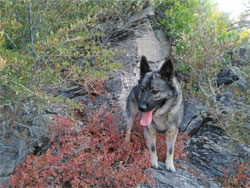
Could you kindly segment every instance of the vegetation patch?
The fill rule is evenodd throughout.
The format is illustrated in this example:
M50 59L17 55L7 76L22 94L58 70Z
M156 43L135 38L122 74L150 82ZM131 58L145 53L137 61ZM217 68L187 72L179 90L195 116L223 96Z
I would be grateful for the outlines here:
M216 99L217 95L223 93L223 89L224 85L218 86L217 81L217 75L223 70L228 69L240 75L249 83L249 76L246 75L249 68L249 60L248 56L242 57L239 53L240 49L249 45L250 31L245 26L230 19L228 15L219 11L212 1L208 0L203 1L197 0L184 1L164 0L162 7L166 7L163 15L157 18L164 29L166 34L172 43L172 55L177 58L177 70L184 75L189 75L188 82L186 82L184 87L185 99L188 100L195 97L196 102L201 103L208 108L213 118L227 133L235 142L240 143L249 144L249 136L241 132L246 129L246 121L248 110L244 108L243 104L249 104L249 100L246 96L250 93L248 87L243 91L239 87L231 91L233 94L231 101L236 101L238 107L230 110L229 114L225 114L221 107L221 103ZM245 65L241 66L235 62L241 61ZM249 11L241 15L249 16ZM235 27L236 24L240 27ZM249 50L244 49L249 53ZM241 100L238 104L239 99Z
M136 185L152 182L149 171L150 164L149 153L145 148L141 127L136 127L132 134L132 142L128 144L124 142L124 135L119 132L114 115L115 108L107 113L105 108L93 113L85 122L83 126L79 127L75 125L73 120L58 115L54 115L53 122L50 127L51 131L50 141L51 147L44 153L40 155L29 155L23 163L15 169L15 174L11 176L10 181L12 187L90 187L96 186L99 187L136 187Z
M236 164L238 165L232 165L230 166L230 170L232 169L234 170L233 174L228 172L228 169L225 167L223 167L224 175L223 177L219 178L219 180L222 184L222 186L226 188L227 187L249 187L250 185L249 177L250 175L249 164L244 162L240 163Z

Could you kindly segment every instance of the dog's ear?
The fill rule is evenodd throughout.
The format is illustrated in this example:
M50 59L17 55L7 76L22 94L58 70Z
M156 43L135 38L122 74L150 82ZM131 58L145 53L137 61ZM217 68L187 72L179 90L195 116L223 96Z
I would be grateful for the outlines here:
M159 74L164 78L169 78L167 79L171 81L173 77L173 64L171 59L169 58L165 60L165 61L161 67L159 71Z
M140 66L140 76L143 77L146 73L151 71L150 68L149 64L148 63L147 58L144 56L141 57Z

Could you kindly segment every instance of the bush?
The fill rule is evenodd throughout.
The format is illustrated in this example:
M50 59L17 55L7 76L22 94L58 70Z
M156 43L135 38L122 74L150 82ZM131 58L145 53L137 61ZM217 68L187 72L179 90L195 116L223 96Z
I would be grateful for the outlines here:
M10 1L9 3L2 1L0 6L3 11L2 18L4 21L0 28L1 32L0 43L0 55L5 63L1 65L1 75L0 80L5 90L22 92L33 91L28 93L33 97L35 93L39 96L44 96L39 92L49 85L57 85L61 87L65 86L65 81L72 79L79 79L83 76L88 77L100 78L110 71L117 67L113 59L114 52L108 49L109 44L97 41L98 36L104 37L105 33L101 33L100 22L101 18L99 14L103 14L103 17L110 13L98 3L91 2L77 3L72 3L72 1L64 1L63 3L59 1ZM7 94L3 98L12 96Z
M55 93L60 89L70 87L77 82L83 85L87 88L89 80L104 80L106 76L117 68L121 66L119 62L114 62L114 55L116 51L110 48L112 42L118 37L119 30L130 16L141 9L146 1L118 1L114 0L94 1L75 1L39 0L35 1L17 0L5 1L0 1L1 18L0 29L0 108L1 114L0 123L5 125L6 130L10 129L12 122L17 121L20 123L21 115L26 113L25 111L26 105L30 108L36 108L39 114L49 105L55 103L67 113L72 110L80 108L80 105L71 100L49 94L52 89Z
M106 109L102 108L99 112L95 112L88 120L85 126L81 127L77 127L72 120L55 114L51 129L51 146L44 154L38 155L29 155L25 161L20 166L16 167L15 172L10 179L11 187L60 187L64 186L69 187L121 187L135 187L139 184L149 183L151 180L148 168L151 167L148 150L145 150L141 127L135 129L132 135L133 143L124 143L124 135L119 132L112 110L105 115Z
M246 28L233 28L233 21L229 19L227 15L218 11L213 2L209 0L203 1L197 0L187 1L177 0L179 1L167 0L163 2L166 6L165 17L164 19L160 18L160 22L165 29L166 33L173 41L172 53L178 60L179 64L177 69L190 74L189 81L185 86L185 98L188 99L195 96L197 101L206 105L211 112L211 116L218 121L218 124L225 128L225 117L229 125L228 130L232 130L236 125L232 120L227 118L222 112L220 104L216 99L216 95L222 91L217 85L217 74L223 69L234 69L230 64L230 58L227 52L236 52L240 47L248 44L249 36L245 34L249 32ZM239 117L241 126L237 126L236 131L227 132L238 141L245 143L248 138L245 134L231 134L234 132L238 132L242 127L244 131L244 126L247 112L246 111ZM246 70L240 68L238 72L243 75L246 75ZM232 114L239 114L238 109L232 109ZM241 95L239 90L234 92L234 97ZM241 109L244 109L241 104ZM246 92L249 93L248 88Z

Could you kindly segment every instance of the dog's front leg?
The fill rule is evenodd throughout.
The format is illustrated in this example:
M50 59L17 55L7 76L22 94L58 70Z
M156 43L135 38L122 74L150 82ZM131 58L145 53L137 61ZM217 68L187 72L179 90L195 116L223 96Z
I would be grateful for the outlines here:
M169 128L166 132L166 136L167 152L167 157L165 162L166 168L167 169L173 172L176 172L176 168L175 170L173 159L174 159L174 148L177 135L178 131L178 129L174 127L173 128Z
M144 136L147 148L148 148L150 152L150 156L152 167L157 168L159 168L158 161L158 159L156 149L156 132L153 128L145 127L144 130Z
M127 124L126 131L125 142L129 142L130 140L131 132L132 128L135 118L138 113L138 110L137 103L135 103L131 100L128 99L127 102L127 107L126 105L127 111Z
M136 115L130 115L132 116L128 117L127 121L126 134L125 138L125 142L129 142L130 140L131 132L134 121Z

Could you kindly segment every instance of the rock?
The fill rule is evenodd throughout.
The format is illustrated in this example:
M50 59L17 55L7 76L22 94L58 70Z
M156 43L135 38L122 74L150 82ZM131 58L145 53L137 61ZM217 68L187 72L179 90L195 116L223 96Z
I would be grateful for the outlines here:
M238 75L237 75L232 71L228 69L226 70L222 70L217 76L218 80L217 78L217 85L219 86L225 84L230 84L240 79Z
M247 51L247 49L245 48L240 48L239 53L241 57L245 57L245 55Z
M113 77L109 79L105 84L105 89L109 92L117 92L117 93L121 92L122 88L121 89L122 83L122 82L121 78L117 77Z
M39 114L31 108L30 109L26 109L24 114L20 117L23 123L17 123L9 129L6 128L9 127L9 123L0 119L1 128L0 131L1 138L0 143L0 185L5 182L12 173L16 165L21 163L26 157L30 152L35 154L39 152L47 150L49 140L48 137L49 134L48 129L48 125L50 124L51 116L50 114Z
M233 96L233 94L229 92L224 92L226 93L218 93L216 96L216 100L220 102L221 107L221 111L224 113L228 113L228 112L232 111L232 100L231 100Z
M165 164L161 162L159 162L160 169L151 169L154 179L155 177L156 184L155 186L151 185L141 185L137 187L142 188L148 188L155 187L159 188L164 187L179 188L186 187L191 188L195 188L200 187L198 188L203 188L207 187L208 184L214 186L212 187L217 188L221 187L219 183L218 184L214 183L212 179L203 175L201 171L193 165L182 160L179 160L175 161L177 167L176 170L178 170L174 173L171 172L167 170L166 171Z
M228 168L228 173L233 173L235 169L227 167L237 164L240 161L245 162L249 156L249 148L240 145L233 147L229 140L231 139L226 135L224 130L216 125L209 117L205 117L204 115L207 110L202 106L198 106L192 103L185 105L185 111L183 121L180 127L181 132L185 131L192 136L185 144L185 149L187 152L187 158L186 163L193 165L197 167L196 172L210 180L208 184L211 187L221 187L220 182L214 181L225 174L223 167ZM223 94L217 94L216 99L221 102L223 111L227 108L232 108L233 103L232 99L232 93L225 93Z
M187 169L183 168L178 168L176 172L177 173L174 173L170 172L165 169L165 165L164 163L160 163L160 170L156 170L154 169L152 170L155 178L157 187L176 187L174 188L180 187L184 187L195 188L198 186L203 187L205 186L200 183L199 182L197 177L188 173L187 174Z
M0 186L1 188L4 187L2 188L6 187L7 188L8 186L8 177L0 177Z
M229 139L221 128L215 125L211 122L207 122L199 131L199 132L195 135L187 142L185 147L188 152L188 157L193 165L197 166L208 176L212 178L216 178L220 177L224 175L223 167L228 167L236 163L243 158L240 156L237 148L233 148L230 144Z
M158 36L152 31L148 31L143 37L139 38L136 39L137 47L137 53L140 58L143 55L145 55L149 61L159 62L160 61L164 61L167 56L168 58L169 54L169 49L166 49L166 43L167 45L166 39L163 34L162 32L158 31L155 32L159 35ZM160 65L155 65L158 66Z
M5 134L4 139L6 141L2 141L0 145L0 154L1 152L0 159L0 178L5 178L9 176L12 173L19 158L19 153L21 153L23 147L21 142L19 142L17 138L12 135L8 134Z
M49 137L48 139L49 133L48 127L50 124L52 119L50 114L42 114L33 119L32 123L31 121L31 125L32 127L30 129L33 142L34 140L33 147L39 147L41 151L45 151L47 149L49 141Z
M141 20L146 18L150 16L154 16L155 15L154 13L154 9L152 7L148 7L144 9L140 12L141 13L136 14L130 18L129 22L136 22L141 21Z
M187 135L191 136L195 134L200 128L202 125L203 121L203 117L199 115L198 116L192 119L187 126L186 130L184 131L188 134Z
M113 77L119 77L121 80L121 84L117 85L120 87L118 94L117 92L118 98L118 100L123 113L125 112L126 104L126 99L129 93L131 88L136 84L139 78L138 65L138 61L139 59L137 55L137 48L135 40L127 40L129 41L124 41L120 43L119 44L116 48L120 51L125 51L125 53L119 53L115 55L115 60L116 60L122 63L124 68L123 70L119 70L115 73L114 73ZM126 117L125 113L123 116Z
M72 99L78 97L78 96L82 96L87 93L85 92L83 87L80 85L76 85L78 86L73 86L69 88L65 89L61 89L58 91L60 96L61 94L64 97Z
M183 121L182 122L179 128L180 132L185 132L189 135L194 135L199 129L202 125L203 121L203 118L201 114L206 113L207 110L202 106L198 106L192 103L188 103L190 104L185 104L184 113Z
M216 96L216 100L219 101L220 107L220 111L225 114L229 114L228 113L233 111L236 106L236 104L233 100L234 95L233 94L229 92L224 92L226 93L218 93Z

